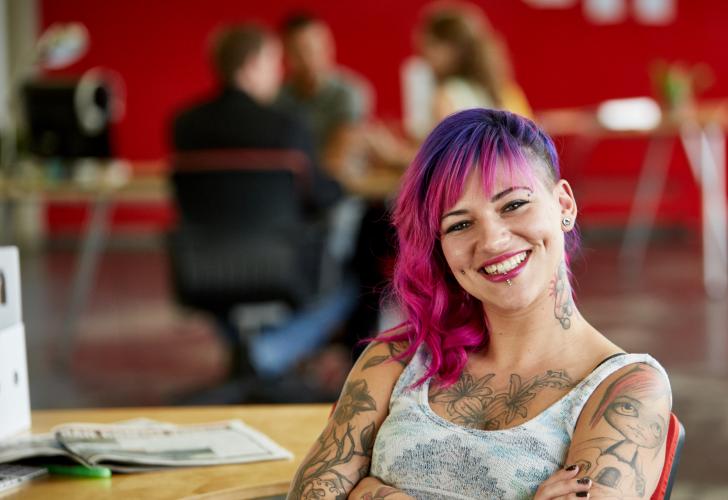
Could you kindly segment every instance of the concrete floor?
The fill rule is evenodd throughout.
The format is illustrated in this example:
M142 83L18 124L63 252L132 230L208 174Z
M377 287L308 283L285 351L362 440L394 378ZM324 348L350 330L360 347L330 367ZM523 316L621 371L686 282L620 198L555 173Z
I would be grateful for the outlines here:
M107 251L101 259L94 288L72 340L59 335L67 306L74 253L62 250L23 254L22 280L33 408L121 406L169 404L179 397L220 383L228 360L206 317L179 309L171 300L165 256L160 246L149 248ZM728 445L728 300L707 301L702 290L700 249L688 238L652 244L640 275L621 273L614 243L586 243L582 257L574 264L580 310L596 327L629 352L649 352L660 361L670 374L674 396L674 411L685 425L687 436L673 499L728 499L728 461L723 457ZM58 369L57 354L67 349L73 356L70 370Z

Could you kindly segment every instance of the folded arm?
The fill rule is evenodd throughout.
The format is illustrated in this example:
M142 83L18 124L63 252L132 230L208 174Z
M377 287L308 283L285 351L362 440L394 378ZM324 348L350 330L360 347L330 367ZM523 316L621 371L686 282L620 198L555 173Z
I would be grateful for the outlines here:
M594 482L589 494L591 499L648 499L657 485L663 466L671 405L671 395L668 382L660 371L646 364L640 363L626 366L614 373L599 386L585 406L579 419L568 455L567 463L579 464L580 476L588 476Z
M389 360L395 351L392 344L374 343L362 355L348 376L335 410L324 429L297 470L288 495L289 500L309 499L346 498L363 477L368 476L374 442L378 430L387 415L389 400L393 387L403 368L399 362Z

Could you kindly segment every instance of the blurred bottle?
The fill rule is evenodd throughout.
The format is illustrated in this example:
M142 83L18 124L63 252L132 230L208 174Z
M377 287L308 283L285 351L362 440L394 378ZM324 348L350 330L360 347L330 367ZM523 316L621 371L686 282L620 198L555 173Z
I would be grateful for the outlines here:
M654 63L650 71L656 95L666 114L669 118L676 119L682 118L695 112L696 97L711 86L714 82L714 76L712 70L707 64L701 63L689 66L682 62L674 62L670 63L660 60Z

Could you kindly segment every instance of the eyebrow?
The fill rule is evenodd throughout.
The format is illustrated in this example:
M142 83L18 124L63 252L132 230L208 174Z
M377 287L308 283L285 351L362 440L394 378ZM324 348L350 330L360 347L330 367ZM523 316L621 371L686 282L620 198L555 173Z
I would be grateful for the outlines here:
M490 200L492 203L497 201L506 196L512 192L517 190L522 189L533 192L531 188L527 186L513 186L502 191L493 196ZM441 221L448 217L466 214L468 211L464 209L458 209L446 213L441 217Z

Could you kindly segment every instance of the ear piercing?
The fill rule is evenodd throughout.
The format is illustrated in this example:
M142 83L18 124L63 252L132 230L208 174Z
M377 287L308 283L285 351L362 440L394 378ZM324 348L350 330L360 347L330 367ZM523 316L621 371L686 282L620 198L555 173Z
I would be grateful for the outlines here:
M462 270L461 268L460 273L463 275L465 275L465 270Z
M564 217L562 220L562 225L566 227L570 226L572 221L571 222L571 218L567 217Z

